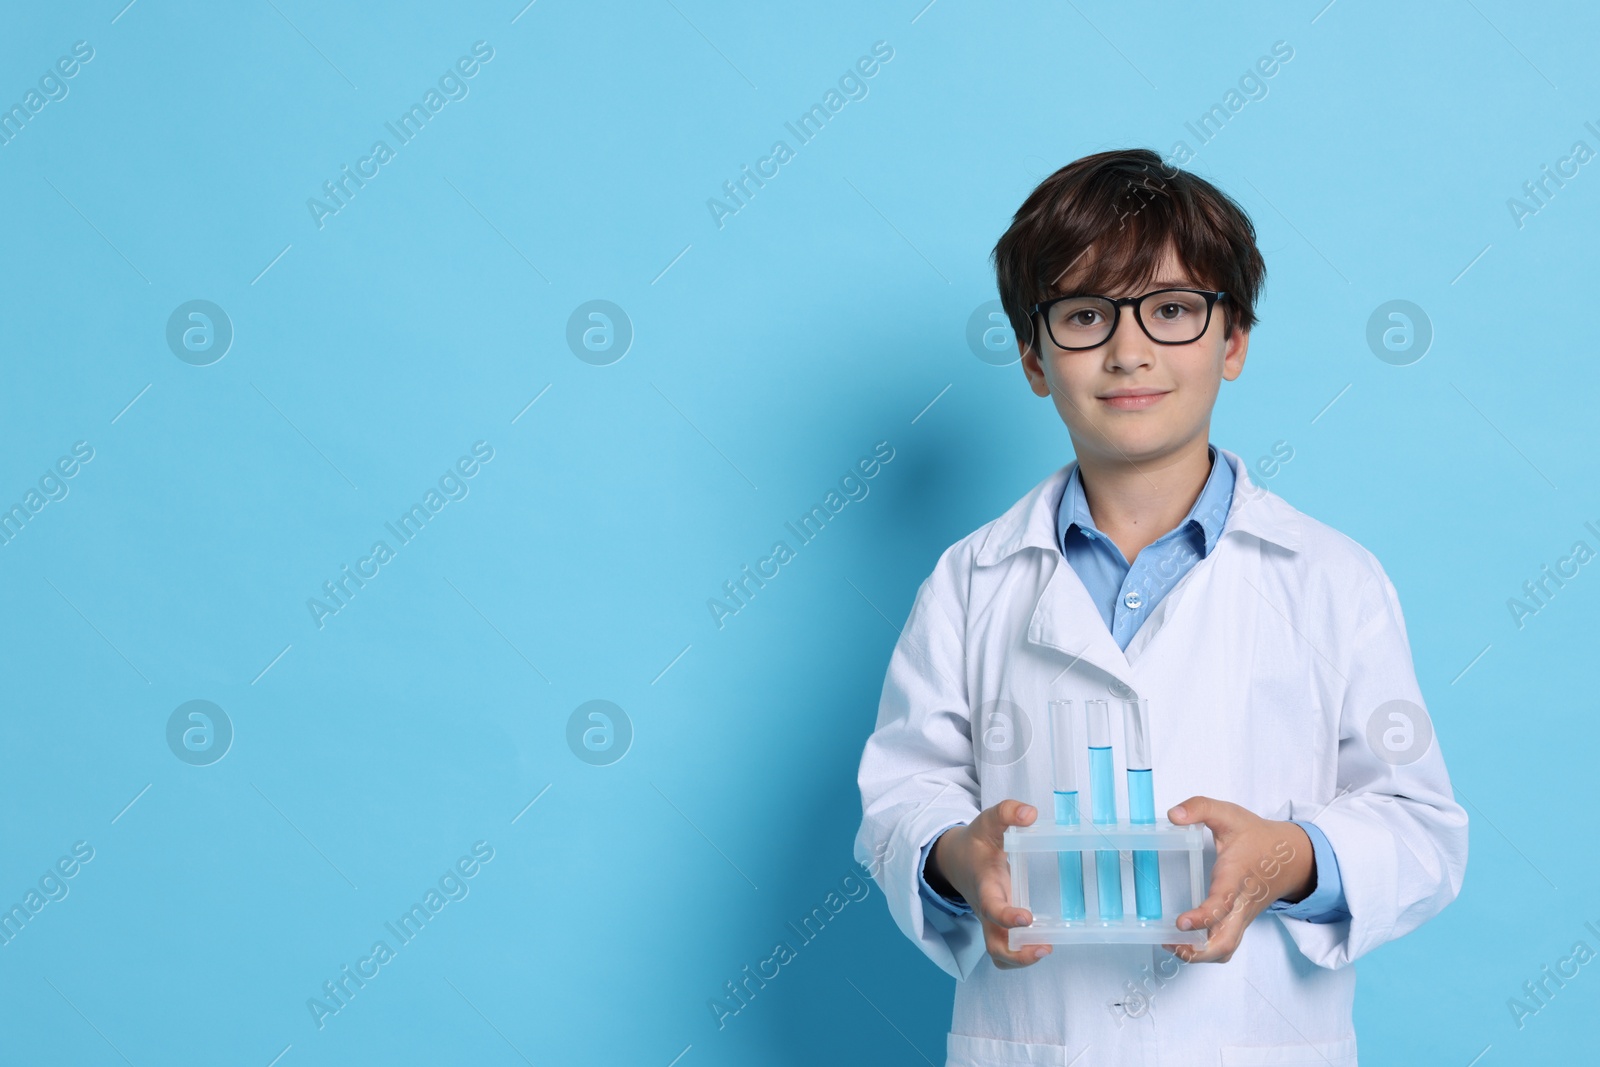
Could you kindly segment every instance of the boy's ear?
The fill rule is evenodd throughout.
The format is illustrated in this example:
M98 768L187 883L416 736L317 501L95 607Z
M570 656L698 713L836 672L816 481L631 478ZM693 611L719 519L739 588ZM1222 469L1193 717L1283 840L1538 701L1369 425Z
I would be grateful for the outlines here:
M1035 394L1042 398L1050 395L1048 383L1045 378L1038 353L1028 342L1018 338L1018 344L1022 367Z
M1034 393L1041 398L1050 396L1049 386L1042 369L1041 358L1034 344L1033 329L1033 321L1029 319L1027 336L1020 334L1016 335L1016 341L1021 358L1021 364Z
M1224 356L1223 379L1230 381L1237 379L1242 371L1246 358L1250 336L1249 331L1235 328L1225 341Z

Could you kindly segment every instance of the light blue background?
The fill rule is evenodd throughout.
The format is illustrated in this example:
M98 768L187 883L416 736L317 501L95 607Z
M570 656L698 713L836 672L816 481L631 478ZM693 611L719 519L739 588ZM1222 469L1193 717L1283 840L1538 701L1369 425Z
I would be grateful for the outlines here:
M1245 374L1222 391L1212 439L1251 461L1287 441L1294 456L1266 485L1376 552L1401 594L1420 680L1473 829L1463 895L1425 928L1362 959L1356 1016L1363 1064L1544 1064L1591 1055L1600 963L1590 964L1519 1031L1506 1002L1600 923L1585 787L1596 761L1594 625L1600 580L1585 569L1519 631L1505 603L1600 523L1594 452L1594 273L1600 164L1591 163L1520 229L1506 204L1600 120L1595 13L1585 5L1312 3L1235 5L1225 16L1155 4L715 4L707 0L349 5L117 1L11 8L0 44L0 102L14 103L79 39L96 55L0 154L5 387L0 393L0 499L9 507L79 439L96 455L0 554L5 692L0 903L10 905L80 839L96 855L0 954L0 1058L9 1063L671 1063L941 1063L953 985L896 930L878 892L849 906L722 1030L707 1005L849 874L860 800L853 779L898 627L940 550L998 513L1071 455L1064 427L1012 366L986 364L966 344L968 316L996 294L986 254L1034 183L1080 154L1142 144L1164 153L1280 39L1295 55L1192 162L1253 214L1271 274ZM320 1031L305 1004L480 839L496 850L469 887ZM881 439L896 456L826 530L719 631L706 604ZM322 630L305 605L480 439L495 459ZM495 58L321 230L305 205L479 39ZM880 40L895 57L720 230L705 205ZM237 731L227 757L205 768L179 762L164 739L170 713L192 698L217 702ZM167 316L191 298L219 303L236 330L225 359L191 367L166 348ZM1419 303L1436 331L1425 359L1394 367L1367 348L1367 317L1391 298ZM636 337L620 362L595 367L567 348L568 315L593 298L624 307ZM593 698L624 708L636 734L623 760L596 768L567 747L568 716Z

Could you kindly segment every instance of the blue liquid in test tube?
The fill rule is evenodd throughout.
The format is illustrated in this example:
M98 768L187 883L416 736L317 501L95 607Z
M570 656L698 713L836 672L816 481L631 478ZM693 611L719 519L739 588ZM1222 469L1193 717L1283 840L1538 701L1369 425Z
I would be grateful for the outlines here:
M1152 825L1156 823L1151 770L1148 701L1141 699L1124 700L1125 718L1125 743L1130 821L1134 824ZM1140 920L1159 920L1162 915L1159 867L1159 852L1150 850L1135 850L1132 855L1137 915Z
M1085 701L1088 742L1092 820L1095 824L1116 825L1117 819L1112 751L1110 746L1109 703L1103 700ZM1101 920L1117 921L1123 918L1120 852L1113 850L1096 850L1095 857L1099 916Z
M1057 825L1079 825L1078 796L1071 700L1052 700L1049 704L1053 756L1055 821ZM1084 920L1086 915L1081 852L1058 852L1061 916L1062 920Z

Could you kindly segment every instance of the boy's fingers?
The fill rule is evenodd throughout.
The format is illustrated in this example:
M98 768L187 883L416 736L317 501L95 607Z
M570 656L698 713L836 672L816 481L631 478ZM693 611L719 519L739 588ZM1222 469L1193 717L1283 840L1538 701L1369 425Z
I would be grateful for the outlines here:
M1249 906L1250 900L1248 871L1231 862L1223 862L1213 873L1210 894L1195 908L1179 914L1175 920L1180 929L1204 929L1209 932L1205 947L1190 945L1177 947L1172 951L1185 962L1227 962L1241 943L1244 930L1256 913Z
M1051 945L1025 945L1014 951L1009 948L1009 929L1030 925L1034 916L1025 909L1012 907L1006 899L1007 887L994 878L988 878L983 881L977 910L984 930L986 947L996 966L1002 968L1026 967L1051 952Z
M979 891L975 909L984 929L986 949L997 968L1008 969L1027 967L1052 952L1050 945L1026 945L1014 951L1009 948L1009 929L1030 925L1034 918L1028 910L1010 905L1010 868L1003 854L1003 835L1007 826L1031 824L1037 816L1037 808L1014 799L1008 799L981 812L972 822L972 830L993 849L990 861L978 876Z
M1004 931L994 927L986 927L986 946L991 957L997 968L1010 969L1029 966L1050 953L1053 948L1049 945L1025 945L1015 951L1009 949L1007 935Z
M1169 820L1178 825L1202 823L1212 828L1214 836L1225 835L1237 825L1244 810L1237 805L1209 797L1196 795L1188 798L1167 811Z
M1214 870L1209 895L1194 908L1179 914L1175 919L1180 930L1206 929L1215 931L1219 926L1238 906L1240 894L1234 887L1241 881L1228 864Z
M1012 906L1009 901L1009 871L1002 879L998 870L988 876L980 878L979 895L977 909L980 919L999 928L1003 931L1013 927L1030 925L1034 917L1027 909Z
M1013 952L1008 935L1013 927L1030 925L1035 917L1024 907L1013 907L1008 896L1011 890L1010 870L998 863L979 883L977 912L984 928L984 942L997 968L1017 968L1035 963L1050 953L1050 945L1024 945Z
M1037 816L1037 808L1014 799L1007 799L981 812L972 825L997 849L1003 847L1003 835L1006 827L1014 825L1030 825Z
M1211 962L1227 962L1241 942L1246 923L1242 911L1235 908L1230 910L1224 905L1221 913L1212 907L1209 900L1204 906L1206 922L1196 922L1195 928L1205 928L1208 934L1205 944L1179 944L1162 946L1186 963Z
M1186 951L1177 954L1186 962L1192 963L1207 962L1227 962L1236 950L1242 938L1243 929L1239 922L1225 920L1212 930L1204 947L1194 945L1178 946Z

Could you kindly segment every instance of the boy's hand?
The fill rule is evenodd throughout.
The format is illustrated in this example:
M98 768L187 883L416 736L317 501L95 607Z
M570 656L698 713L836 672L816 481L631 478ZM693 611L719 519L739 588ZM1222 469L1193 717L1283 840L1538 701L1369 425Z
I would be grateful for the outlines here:
M1227 962L1238 947L1247 926L1274 901L1284 898L1292 902L1303 899L1315 886L1315 867L1311 841L1305 831L1293 822L1264 819L1237 804L1196 795L1169 810L1168 817L1176 825L1202 823L1211 828L1216 842L1216 858L1209 895L1199 906L1177 916L1179 928L1210 930L1206 948L1189 945L1164 945L1184 962Z
M1009 867L1003 847L1003 832L1009 825L1027 826L1037 817L1037 809L1011 798L981 812L970 824L950 828L937 839L928 859L928 882L937 890L941 879L971 905L982 924L987 951L998 969L1027 967L1052 951L1050 945L1028 945L1015 952L1009 949L1007 933L1011 928L1030 925L1034 918L1028 910L1009 905L1011 884Z

